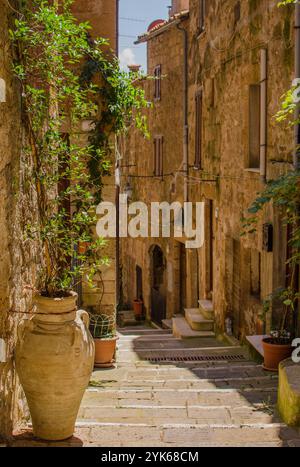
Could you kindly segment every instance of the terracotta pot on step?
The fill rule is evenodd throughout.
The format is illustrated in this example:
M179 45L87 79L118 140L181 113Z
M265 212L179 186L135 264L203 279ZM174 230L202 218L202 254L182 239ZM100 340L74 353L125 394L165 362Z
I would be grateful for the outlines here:
M115 338L99 339L94 339L95 345L95 367L99 368L112 367L115 361L114 358L116 350L116 344L118 339L116 336Z
M135 299L137 300L134 300L133 305L134 313L136 320L140 320L142 319L143 311L143 301L139 299Z
M263 339L264 359L264 368L269 371L274 371L274 372L278 371L280 363L291 356L293 349L291 344L278 344L272 343L274 339L270 338Z
M18 328L18 341L16 349L16 368L26 396L32 420L34 436L46 440L57 441L67 439L73 435L77 416L82 398L90 380L94 362L94 343L88 328L89 322L89 315L84 311L76 311L77 294L73 293L68 297L53 299L40 296L35 299L36 313L31 319L21 322Z

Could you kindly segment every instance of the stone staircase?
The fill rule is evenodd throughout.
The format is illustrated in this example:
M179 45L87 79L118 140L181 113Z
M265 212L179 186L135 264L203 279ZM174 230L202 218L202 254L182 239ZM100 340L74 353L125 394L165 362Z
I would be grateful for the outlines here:
M245 353L244 359L236 360L231 358L238 349L228 347L212 338L199 339L198 354L204 356L208 354L209 358L197 361L176 362L171 359L179 350L183 354L198 341L178 340L169 331L136 326L120 329L117 363L115 369L95 370L81 405L74 437L63 442L53 443L39 441L33 437L30 426L15 436L10 445L17 447L21 446L98 447L159 447L166 448L191 447L300 447L300 431L288 427L283 423L276 411L278 376L264 371L262 367L249 359ZM167 362L155 363L143 357L150 352L159 355L166 351L170 357ZM244 351L239 347L239 354Z
M204 337L215 337L215 328L214 311L212 302L207 300L199 300L199 308L185 309L185 316L177 316L173 318L172 323L173 335L177 338L186 339Z

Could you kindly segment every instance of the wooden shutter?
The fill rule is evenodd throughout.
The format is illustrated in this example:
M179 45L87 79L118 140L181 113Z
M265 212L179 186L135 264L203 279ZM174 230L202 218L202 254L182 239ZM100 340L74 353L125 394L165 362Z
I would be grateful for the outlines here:
M206 0L198 0L199 2L199 18L198 25L199 33L203 32L205 29L205 25L206 9L207 5L206 4Z
M258 169L260 168L260 87L259 83L254 85L250 85L249 90L249 168L253 168Z
M200 91L196 94L195 99L195 168L200 169L202 168L202 114L203 112L202 107L203 99L202 95L202 91Z

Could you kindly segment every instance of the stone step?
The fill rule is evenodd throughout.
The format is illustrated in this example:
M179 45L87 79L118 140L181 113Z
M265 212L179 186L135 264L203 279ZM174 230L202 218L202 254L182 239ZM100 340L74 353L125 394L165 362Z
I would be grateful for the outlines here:
M99 423L84 422L76 424L77 430L76 435L80 438L82 442L102 446L171 446L210 446L214 445L223 446L245 446L253 444L257 445L269 445L272 443L280 446L287 445L287 439L299 440L299 436L295 430L286 427L285 425L277 423L267 424L258 424L254 423L241 425L237 424L228 425L220 424L163 424L156 426L150 424L108 423Z
M243 389L259 388L264 389L269 388L273 389L277 384L277 380L266 377L250 378L241 378L202 379L183 377L175 379L168 378L167 380L162 377L164 376L157 376L150 380L150 377L143 379L132 378L124 381L102 381L97 384L104 389L108 389L110 388L118 390L137 389L135 390L146 389L172 389L176 390L181 389Z
M214 319L214 307L212 301L208 300L199 300L199 309L203 316L207 319Z
M184 339L196 338L203 337L203 338L208 337L214 337L215 333L212 331L195 331L190 327L185 318L181 317L175 317L177 318L173 318L173 336L177 338Z
M222 405L236 407L241 407L246 406L250 407L254 404L262 404L266 406L273 406L277 400L277 386L273 388L267 388L231 389L167 389L152 389L146 388L138 390L136 388L123 390L117 390L111 389L87 391L83 399L82 408L91 406L124 408L137 407L141 408L155 406L175 407L182 406L184 407L201 405L214 406Z
M176 424L216 424L233 425L237 424L242 425L248 423L254 424L257 423L269 424L274 423L280 423L280 418L277 414L253 407L240 407L234 408L227 406L217 406L213 407L201 406L191 406L187 408L183 406L179 407L166 407L156 406L146 407L116 408L96 406L89 406L80 408L78 418L78 422L123 423Z
M172 331L172 319L164 319L166 320L162 320L162 328L165 329L171 329Z
M119 432L114 431L115 424L108 430L107 425L103 425L102 431L99 425L91 423L85 424L80 423L75 432L73 437L65 441L57 442L48 442L37 439L33 437L31 430L24 430L9 441L8 447L104 447L148 447L173 448L177 446L188 447L192 448L211 447L264 447L268 448L277 447L299 447L299 439L295 439L270 441L242 441L243 437L232 442L214 442L202 441L201 436L198 442L186 440L182 441L178 440L177 444L172 442L165 442L159 439L154 430L149 431L144 425L142 433L139 426L132 424L130 425L124 424L125 427L130 426L136 426L135 431L130 430L130 440L127 440L126 433L126 429ZM162 432L157 428L158 436ZM93 441L90 440L90 431L92 436ZM124 433L125 439L121 438ZM102 455L107 457L107 454ZM106 461L104 456L104 462Z
M141 323L140 321L136 320L135 315L133 310L128 310L124 311L121 311L119 314L119 323L121 327L134 327L140 325Z
M206 319L200 311L199 309L185 309L185 318L192 330L199 331L214 331L214 320L208 319Z

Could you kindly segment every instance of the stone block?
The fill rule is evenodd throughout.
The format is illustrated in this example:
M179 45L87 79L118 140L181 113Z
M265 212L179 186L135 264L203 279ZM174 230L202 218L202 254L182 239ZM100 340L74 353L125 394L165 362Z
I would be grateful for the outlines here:
M278 408L281 416L287 425L300 427L300 364L294 363L291 359L287 359L280 364L279 371L279 381L278 404Z

